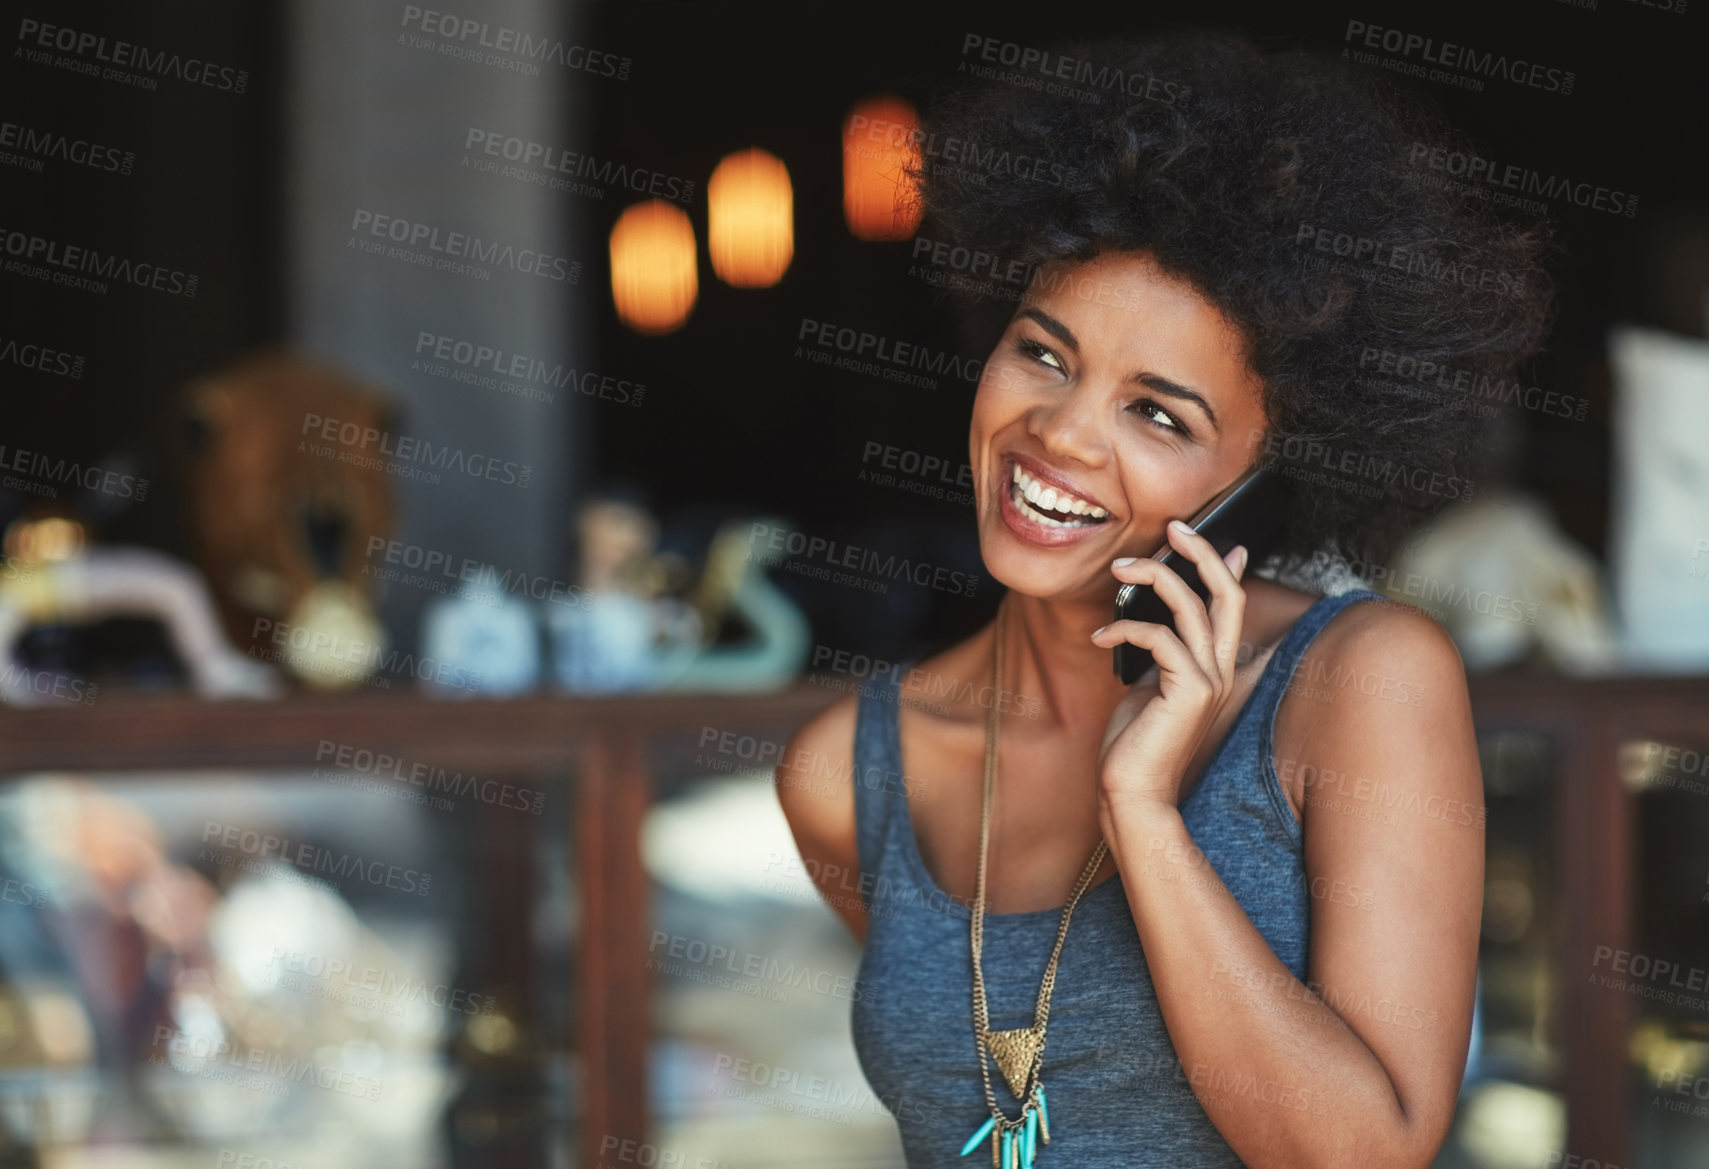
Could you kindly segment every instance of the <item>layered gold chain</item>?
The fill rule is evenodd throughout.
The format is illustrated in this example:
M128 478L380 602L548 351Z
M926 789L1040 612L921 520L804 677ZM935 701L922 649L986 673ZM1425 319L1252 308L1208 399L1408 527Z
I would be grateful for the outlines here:
M1043 1109L1043 1092L1039 1077L1058 962L1074 909L1107 853L1107 841L1100 839L1063 909L1051 955L1040 986L1033 1027L991 1033L982 968L983 925L991 811L995 780L1000 711L995 696L1001 693L1006 597L997 614L994 640L992 701L987 722L980 842L975 901L970 930L973 971L973 1011L976 1048L984 1091L993 1120L991 1125L993 1165L998 1164L1001 1147L1003 1165L1031 1166L1034 1148L1028 1114L1039 1107L1044 1143L1049 1144L1048 1112ZM1011 1120L999 1108L991 1086L987 1055L997 1062L1014 1096L1027 1102L1020 1116ZM1024 1143L1019 1133L1025 1125L1029 1129Z

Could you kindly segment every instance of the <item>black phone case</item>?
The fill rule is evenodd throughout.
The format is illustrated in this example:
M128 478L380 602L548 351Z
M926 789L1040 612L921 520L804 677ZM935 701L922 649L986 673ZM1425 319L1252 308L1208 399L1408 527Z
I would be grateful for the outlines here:
M1195 530L1209 540L1218 553L1224 555L1242 543L1248 548L1248 569L1262 562L1282 543L1292 497L1289 481L1273 471L1261 468L1219 503L1214 504ZM1118 591L1115 618L1174 626L1173 612L1150 585L1125 585ZM1114 649L1114 670L1124 685L1131 685L1154 663L1152 653L1124 642ZM1171 569L1208 605L1209 593L1192 561L1176 552L1171 544L1156 558Z

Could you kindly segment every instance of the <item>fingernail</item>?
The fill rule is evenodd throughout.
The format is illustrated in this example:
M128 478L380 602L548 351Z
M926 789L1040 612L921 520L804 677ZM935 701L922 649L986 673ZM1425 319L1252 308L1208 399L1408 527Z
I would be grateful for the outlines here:
M1102 626L1092 632L1091 637L1095 638L1105 630L1109 626Z
M1192 530L1188 524L1178 519L1170 522L1169 527L1184 534L1190 534Z
M1123 557L1112 560L1112 567L1122 567L1134 563L1136 558L1132 557Z

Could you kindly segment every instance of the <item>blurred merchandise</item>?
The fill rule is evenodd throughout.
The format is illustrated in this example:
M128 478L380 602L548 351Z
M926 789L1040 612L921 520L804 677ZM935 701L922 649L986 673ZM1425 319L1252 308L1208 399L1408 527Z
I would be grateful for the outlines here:
M494 576L490 566L482 566L478 580L464 583L453 597L430 600L424 612L422 631L422 668L416 672L424 688L450 696L472 697L480 693L498 697L529 693L537 687L541 671L539 622L533 605L499 588L478 583ZM467 678L467 685L453 685L449 679Z
M569 692L600 693L655 689L690 660L697 651L700 627L692 609L674 599L644 599L623 593L588 593L583 607L555 608L549 615L554 641L557 680Z
M1612 488L1610 546L1625 659L1634 671L1699 672L1709 667L1709 450L1702 440L1709 435L1709 342L1650 328L1621 325L1609 331L1609 350L1615 385L1613 428L1615 476Z
M1535 655L1552 667L1578 676L1608 672L1615 665L1616 647L1598 566L1591 554L1562 533L1540 501L1512 494L1495 494L1447 512L1423 538L1408 548L1379 586L1388 595L1424 609L1442 622L1454 639L1469 670L1489 670L1517 664Z
M184 396L189 445L188 476L198 556L228 630L241 647L282 662L293 675L312 686L331 689L353 686L369 676L385 642L370 596L367 555L391 531L394 518L393 488L387 476L401 458L394 406L382 391L338 370L282 348L269 348L249 356L191 384Z
M785 686L805 668L811 651L812 630L803 612L767 578L763 563L752 555L752 532L760 527L774 529L785 526L779 519L733 520L723 525L714 537L693 600L705 632L703 652L664 682L670 689L708 691L763 691ZM720 646L721 634L733 629L739 630L734 646Z
M580 554L579 604L551 606L548 621L553 641L553 670L558 684L570 692L599 693L653 689L682 669L700 648L701 623L695 611L682 601L656 595L665 575L655 556L659 525L637 500L628 494L612 493L592 497L578 512L577 526Z
M427 909L418 899L394 898L388 911L375 915L371 897L302 871L301 853L248 846L247 840L321 839L301 809L348 804L316 782L254 803L239 795L213 804L192 788L165 817L74 775L41 773L9 788L0 800L0 873L6 876L0 931L0 1161L15 1142L39 1147L54 1165L58 1146L138 1141L181 1151L174 1164L212 1163L215 1147L267 1140L302 1147L304 1162L375 1164L387 1143L401 1159L422 1151L460 1078L440 1052L475 1020L499 1021L492 996L454 986L453 957L444 945L398 928ZM369 833L379 851L407 850L410 826L403 822ZM256 827L227 835L233 812ZM389 922L394 941L381 938L375 921ZM173 853L194 852L184 864Z
M1483 1169L1545 1169L1560 1162L1559 1151L1566 1139L1566 1113L1559 1095L1527 1085L1497 1080L1482 1084L1468 1091L1460 1102L1458 1140L1475 1165Z
M311 586L295 603L287 622L260 622L268 649L261 651L267 657L278 657L297 678L321 689L338 689L354 685L369 677L389 645L389 637L364 592L340 580L322 580Z
M786 686L805 668L812 642L811 626L797 605L768 579L763 563L752 555L750 532L760 525L779 526L782 521L747 517L724 520L712 538L697 580L680 555L658 552L658 525L636 501L614 495L594 498L581 512L582 579L581 606L552 606L547 617L553 635L555 671L559 684L571 692L607 692L663 689L704 692L765 692Z
M198 694L205 698L269 697L283 689L274 670L236 650L225 638L205 584L195 569L164 553L141 547L88 547L81 527L67 518L16 519L5 531L6 569L0 579L0 702L23 706L93 701L100 684L53 666L35 667L21 651L22 640L35 626L88 626L112 617L143 617L159 622Z

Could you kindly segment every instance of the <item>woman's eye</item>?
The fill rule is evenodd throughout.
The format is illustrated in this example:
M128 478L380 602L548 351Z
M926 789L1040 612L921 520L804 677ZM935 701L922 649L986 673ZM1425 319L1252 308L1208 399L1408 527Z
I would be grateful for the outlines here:
M1136 403L1129 408L1139 413L1154 425L1164 429L1171 430L1184 436L1188 435L1188 431L1170 414L1154 401L1147 399Z
M1022 338L1016 343L1019 350L1031 358L1056 370L1063 371L1063 367L1055 354L1045 346L1028 338Z

